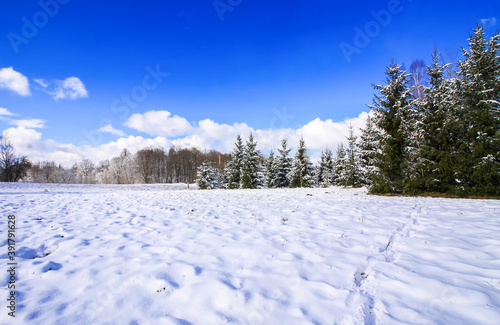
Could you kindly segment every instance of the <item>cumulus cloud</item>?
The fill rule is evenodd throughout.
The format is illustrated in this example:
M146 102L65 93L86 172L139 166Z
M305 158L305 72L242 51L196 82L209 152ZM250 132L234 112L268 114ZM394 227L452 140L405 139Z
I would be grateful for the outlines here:
M21 119L19 120L11 120L9 123L12 125L20 126L31 129L36 128L43 128L44 126L45 121L41 119Z
M27 128L23 126L19 126L5 129L2 134L3 136L7 137L17 152L28 156L37 155L37 152L41 149L40 139L41 141L42 134L35 130Z
M146 133L153 136L158 136L175 137L185 135L192 132L193 128L191 124L184 118L176 115L172 116L170 112L164 110L156 111L149 111L143 114L134 114L123 124L132 129Z
M4 88L13 91L22 96L30 96L30 87L28 78L22 74L16 71L11 67L0 69L0 88Z
M99 132L108 133L109 133L123 137L127 135L121 130L115 128L110 125L112 124L108 124L108 125L102 127L98 129Z
M62 99L73 99L84 98L88 97L88 93L83 82L79 78L75 77L70 77L63 80L56 80L48 81L44 79L33 79L37 84L42 87L42 89L52 96L55 100Z

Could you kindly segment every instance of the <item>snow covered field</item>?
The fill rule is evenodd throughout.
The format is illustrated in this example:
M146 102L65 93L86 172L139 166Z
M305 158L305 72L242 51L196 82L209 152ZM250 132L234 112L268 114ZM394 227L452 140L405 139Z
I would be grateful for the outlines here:
M364 189L310 189L203 191L176 189L163 185L96 185L0 184L0 254L2 262L1 286L3 306L0 315L0 324L406 324L498 324L500 319L500 201L389 197L369 196ZM16 319L8 316L7 215L16 215L17 306Z

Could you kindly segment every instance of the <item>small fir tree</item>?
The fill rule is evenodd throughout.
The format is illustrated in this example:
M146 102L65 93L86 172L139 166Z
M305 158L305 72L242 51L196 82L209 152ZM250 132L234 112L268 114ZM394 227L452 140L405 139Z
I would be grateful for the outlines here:
M290 185L292 188L301 187L312 187L314 184L314 177L313 179L314 171L311 162L307 153L307 150L304 139L301 137L297 151L294 159L292 163L292 167L290 173Z
M213 162L205 161L200 166L197 171L197 177L198 175L197 184L199 189L215 189L219 188L219 181L217 173L215 168L215 164Z
M265 164L265 184L267 188L273 188L274 186L274 181L276 176L275 165L275 161L274 152L275 151L271 150L268 158L266 159Z
M284 188L290 186L290 181L289 176L292 164L292 160L289 156L291 149L287 147L287 140L282 138L281 144L281 148L277 149L279 154L274 160L274 173L275 171L273 182L274 187L279 188Z
M241 175L243 166L244 152L245 149L240 135L238 135L235 144L235 146L231 154L231 160L226 164L226 168L225 172L227 176L227 189L235 189L240 188L241 182Z
M322 187L328 187L333 184L334 169L334 165L332 156L332 152L327 148L321 155L321 159L317 174L318 176L318 185Z
M256 149L257 143L254 139L252 133L250 133L248 141L246 143L243 159L241 173L241 188L246 189L254 189L258 188L262 186L260 171L260 155L258 150Z

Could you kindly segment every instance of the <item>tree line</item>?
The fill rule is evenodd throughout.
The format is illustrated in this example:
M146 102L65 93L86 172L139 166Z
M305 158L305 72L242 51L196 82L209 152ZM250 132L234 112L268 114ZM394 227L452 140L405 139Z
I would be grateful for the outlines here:
M276 153L272 149L266 158L256 148L257 144L251 132L247 141L243 144L242 137L238 135L230 155L230 159L224 168L217 167L213 161L204 161L198 169L198 176L197 183L200 189L247 189L270 188L327 187L333 185L358 187L369 184L370 166L361 159L361 154L363 146L363 136L358 139L351 125L347 138L347 147L342 144L338 147L336 156L334 158L331 150L327 149L322 152L320 163L313 167L304 138L299 139L298 147L294 156L289 156L292 149L288 147L288 139L281 139L281 146Z
M48 183L112 184L155 183L194 183L196 176L196 171L201 162L208 159L214 161L217 167L224 167L229 156L214 150L203 152L195 148L180 148L172 147L168 149L150 147L139 150L136 154L132 154L127 149L123 149L120 155L108 160L104 160L95 165L91 160L85 159L69 168L65 168L52 161L45 161L31 164L25 173L24 180L28 181Z

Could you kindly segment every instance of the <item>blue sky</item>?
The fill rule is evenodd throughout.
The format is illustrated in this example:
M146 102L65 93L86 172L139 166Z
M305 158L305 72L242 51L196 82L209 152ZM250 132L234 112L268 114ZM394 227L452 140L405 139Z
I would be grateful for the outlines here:
M282 136L289 137L291 143L302 134L312 149L336 148L350 123L361 126L374 92L371 83L383 83L385 67L394 59L408 66L417 58L428 62L435 46L447 60L459 60L461 46L467 46L467 37L477 22L483 20L488 35L499 29L496 20L500 17L499 1L358 1L354 2L310 1L211 0L197 1L103 1L61 0L19 1L9 0L0 2L0 72L0 131L9 136L19 152L28 155L32 160L55 159L67 164L82 158L103 159L116 154L126 145L133 151L147 145L180 145L229 151L236 133L256 132L263 151L275 146Z

